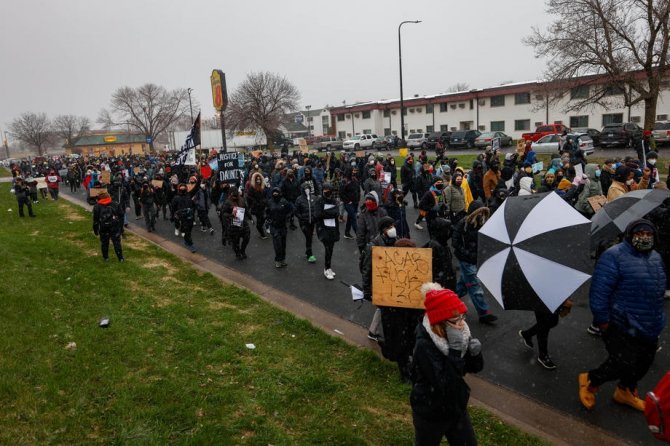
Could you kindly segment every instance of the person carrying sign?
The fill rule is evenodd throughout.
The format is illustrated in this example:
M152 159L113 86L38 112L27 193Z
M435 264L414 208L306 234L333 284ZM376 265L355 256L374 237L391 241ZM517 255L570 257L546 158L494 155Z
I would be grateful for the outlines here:
M240 195L238 189L232 189L221 209L221 218L226 227L225 233L233 249L238 260L247 259L246 248L250 240L250 228L249 221L253 219L248 211L244 200Z

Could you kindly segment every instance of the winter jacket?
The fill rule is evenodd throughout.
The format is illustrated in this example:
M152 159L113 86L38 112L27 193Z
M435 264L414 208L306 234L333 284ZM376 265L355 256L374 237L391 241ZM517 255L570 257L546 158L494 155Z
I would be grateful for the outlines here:
M183 222L194 221L195 205L188 193L175 195L172 200L171 205L172 218Z
M488 212L488 208L480 208L475 211L470 213L467 217L461 219L455 224L452 236L452 245L456 258L464 262L477 265L478 234L480 227L476 225L476 216L481 212Z
M101 233L116 233L120 231L123 223L123 211L117 203L113 202L110 197L98 200L94 206L93 211L93 232L97 235ZM104 207L108 207L112 209L113 215L116 223L109 228L103 228L101 224L101 214Z
M455 290L456 288L456 275L453 266L452 254L447 243L443 245L434 239L430 239L422 248L430 248L432 251L432 271L433 281L448 289Z
M576 204L575 209L583 214L590 215L594 214L593 209L588 201L588 198L600 195L602 195L602 190L599 179L596 176L596 171L599 169L597 164L587 164L585 168L585 174L587 175L588 181L581 193L580 193Z
M295 214L298 219L301 226L316 223L318 217L319 209L317 209L319 198L311 195L309 197L304 193L299 196L295 202Z
M342 183L340 190L340 197L341 201L345 204L352 204L357 207L359 203L360 199L360 186L358 180L354 179L345 179Z
M394 245L396 239L388 239L383 234L379 234L373 238L365 247L361 271L362 277L364 298L371 301L372 291L372 246L383 246L390 247Z
M616 326L630 335L648 340L655 341L665 326L664 297L666 281L663 262L658 252L641 253L634 248L627 239L604 252L598 260L592 279L589 298L591 310L594 316L594 324L598 325L608 323Z
M358 248L362 251L365 247L378 233L378 225L379 221L382 217L387 216L386 210L381 206L372 212L367 209L363 209L357 216L357 224L356 239Z
M47 186L49 189L58 190L59 188L59 183L60 183L62 179L61 178L58 174L53 174L49 173L46 177Z
M254 187L254 181L256 176L261 174L255 173L251 176L251 180L246 189L245 194L246 201L251 213L255 215L263 215L265 211L266 202L267 198L266 194L266 190L264 186L259 190Z
M462 188L452 184L446 188L445 193L445 203L449 212L453 214L457 214L465 211L465 205L464 192Z
M194 202L198 211L204 211L208 210L209 206L209 199L207 190L202 188L198 188L193 197Z
M250 227L249 222L252 218L246 207L243 197L239 197L235 202L232 197L229 197L222 206L221 211L221 220L226 229L225 233L229 240L233 240L240 236L247 237L250 235ZM233 212L236 207L245 209L245 214L240 227L233 224Z
M339 222L339 210L337 201L332 198L320 197L317 201L317 213L319 217L317 224L317 236L322 243L334 243L340 241ZM324 220L327 219L334 220L335 226L333 227L326 225ZM327 209L328 205L332 206Z
M649 183L649 179L642 178L638 184L634 183L629 188L626 184L619 181L613 180L608 190L607 198L607 202L610 202L619 197L630 191L640 189L644 189L648 188Z
M144 205L150 206L154 204L155 202L155 194L154 189L150 186L146 187L148 188L142 190L140 194L140 202Z
M382 187L380 182L374 179L370 178L369 178L364 181L363 186L363 190L364 194L368 194L369 192L373 191L377 192L378 197L382 197Z
M394 219L394 225L396 229L397 233L397 238L410 238L410 231L409 226L407 221L407 217L406 208L404 204L401 206L395 201L391 200L384 207L387 212L388 216Z
M498 170L497 172L491 169L489 169L485 174L483 180L483 189L485 198L488 200L492 197L493 192L496 188L501 177L501 174Z
M273 198L268 199L266 203L265 210L266 218L270 220L271 227L278 229L286 229L286 223L292 211L292 206L284 197L280 197L278 201Z
M414 170L413 165L409 165L406 161L401 167L400 175L401 177L401 182L403 189L406 194L413 190L414 182Z
M459 357L460 352L446 356L436 347L422 323L418 323L416 330L416 341L414 349L412 368L413 385L410 397L410 402L413 413L426 420L445 422L456 424L466 413L471 390L463 378L465 374L465 360Z
M280 186L281 191L284 198L291 203L295 203L297 199L300 195L300 188L298 180L295 177L291 178L285 177Z

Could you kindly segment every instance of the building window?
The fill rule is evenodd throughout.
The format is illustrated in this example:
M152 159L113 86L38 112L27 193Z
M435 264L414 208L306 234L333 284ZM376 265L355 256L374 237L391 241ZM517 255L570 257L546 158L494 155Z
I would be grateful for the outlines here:
M419 128L415 130L417 131L415 132L419 133L423 133L423 130L420 128Z
M541 122L535 122L534 125L536 128L543 125L544 123L540 121Z
M602 125L605 126L609 124L616 124L623 123L623 113L615 113L613 114L603 114L602 117Z
M505 104L505 96L503 95L499 95L495 96L490 97L490 103L491 107L497 107L504 106Z
M515 105L528 104L530 103L530 93L519 93L515 94Z
M392 135L392 132L390 128L384 128L384 136L388 136Z
M465 103L459 103L458 106L460 109L464 109L465 107Z
M633 123L640 123L641 121L641 117L639 116L631 116L630 122L631 121Z
M664 121L668 120L668 115L666 114L660 114L662 115L657 115L656 120L659 121Z
M474 102L471 98L469 101L469 106L470 110L474 109Z
M345 119L345 117L342 113L341 115L337 115L337 121L344 121Z
M505 131L505 121L491 121L490 125L491 131Z
M446 124L442 124L444 125L440 125L440 132L445 132L449 131L449 126Z
M383 113L383 117L387 118L390 117L390 110L384 110Z
M308 117L307 121L309 122L313 122L313 117L309 116L311 117Z
M623 95L625 92L624 88L620 86L607 86L603 92L604 96L608 96Z
M338 138L342 139L346 139L347 135L346 131L338 131Z
M457 104L453 103L455 104L450 104L450 108L452 109L456 109L457 108ZM464 106L460 107L463 108L464 108Z
M517 131L525 131L530 130L530 119L525 119L523 120L515 120L514 130Z
M407 115L407 108L403 108L403 109L402 113L404 117L405 116Z
M434 126L430 125L427 125L426 129L426 133L430 133L434 132Z
M370 129L364 129L363 132L363 134L372 134L372 130Z
M583 85L581 86L575 87L571 89L571 99L584 99L589 97L589 86L587 85Z
M427 114L431 114L434 113L434 108L433 104L428 104L430 105L426 105L426 112Z
M588 123L589 117L588 115L582 115L578 116L571 116L570 119L570 127L574 128L577 127L588 127Z
M439 106L439 111L442 112L447 112L448 110L448 104L446 103L440 103Z
M371 112L369 111L363 111L362 114L362 119L370 119L371 116Z

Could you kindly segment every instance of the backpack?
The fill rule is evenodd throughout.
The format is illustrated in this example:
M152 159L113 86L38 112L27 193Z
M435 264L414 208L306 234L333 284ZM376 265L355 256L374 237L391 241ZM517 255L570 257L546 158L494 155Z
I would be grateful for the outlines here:
M117 227L118 221L119 223L119 218L116 214L114 209L111 204L106 206L101 206L99 217L100 226L101 230L108 231Z
M644 413L650 432L658 439L670 442L670 372L667 372L664 376L658 383L652 392L648 392L645 399L645 409Z

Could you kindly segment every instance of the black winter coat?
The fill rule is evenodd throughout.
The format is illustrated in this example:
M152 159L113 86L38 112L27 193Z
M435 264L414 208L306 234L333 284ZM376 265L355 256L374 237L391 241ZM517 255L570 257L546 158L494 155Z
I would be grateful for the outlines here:
M179 194L173 197L171 204L172 218L181 221L185 222L194 220L195 204L192 200L191 196L187 193L185 194Z
M292 211L292 205L283 197L278 200L274 200L274 197L267 200L265 208L266 217L270 220L271 227L278 229L286 229L286 223Z
M357 245L362 252L365 247L378 233L378 223L381 218L387 216L386 210L382 207L378 207L377 211L371 212L365 209L360 212L357 217L357 226L356 237Z
M282 181L281 186L281 191L284 198L291 203L295 203L298 198L301 194L300 193L300 186L298 180L294 177L292 181L287 177Z
M411 166L406 163L401 166L400 177L401 175L401 183L403 187L403 191L406 193L412 190L414 183L414 177L415 171L414 173L413 165Z
M223 205L221 209L221 219L226 228L226 235L229 240L233 240L239 237L250 237L250 227L249 222L252 218L250 213L247 208L243 198L241 196L237 202L233 202L232 198L228 198ZM237 226L233 224L233 211L235 207L241 208L245 208L245 215L241 226Z
M360 185L357 179L348 179L344 180L340 188L340 197L341 201L345 204L353 204L354 206L358 206L360 199Z
M304 193L299 196L295 202L295 214L299 221L300 225L304 225L316 223L319 217L319 198L310 196L310 200Z
M339 209L337 203L333 198L329 199L322 197L317 201L318 213L319 218L317 224L317 236L322 243L334 243L340 241L339 222ZM326 226L324 220L326 219L334 219L335 223L335 227ZM328 209L324 208L329 204L334 206Z
M361 271L362 277L364 298L371 301L372 293L372 246L385 246L389 247L394 245L396 239L388 239L380 234L371 240L369 244L367 244L365 248Z
M457 281L453 266L452 254L448 246L441 245L437 240L431 239L422 247L432 249L432 269L433 281L439 284L446 289L455 290Z
M455 225L452 237L452 246L454 249L454 253L457 259L472 264L477 264L478 234L478 229L467 223L467 217L460 219Z

